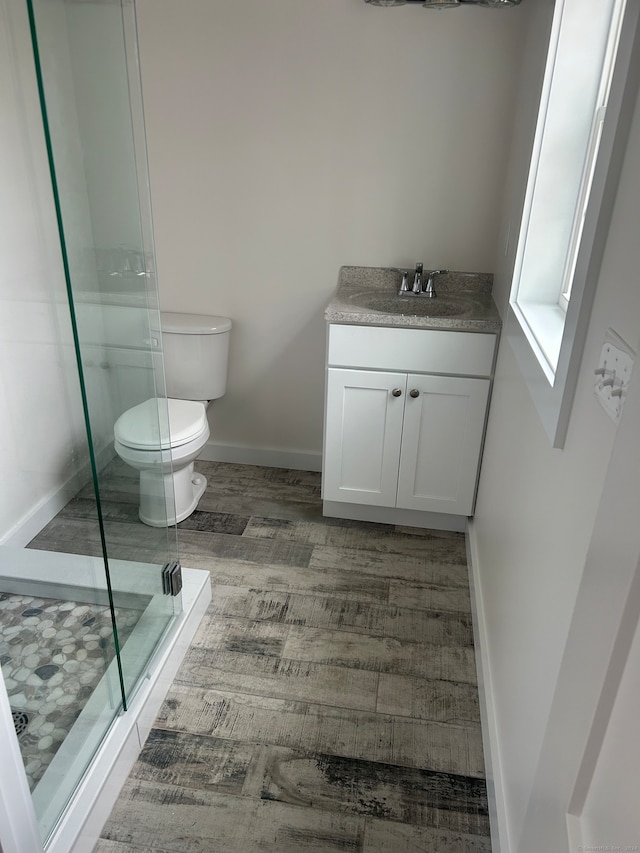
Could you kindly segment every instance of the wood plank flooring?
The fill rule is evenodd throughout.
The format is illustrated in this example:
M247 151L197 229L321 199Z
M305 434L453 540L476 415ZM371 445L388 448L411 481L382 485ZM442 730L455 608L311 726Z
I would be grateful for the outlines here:
M95 853L461 853L491 853L464 537L460 535L322 518L319 473L213 463L198 463L209 484L197 511L179 526L182 563L211 571L212 602L139 758L102 833ZM135 493L118 459L109 469L103 493L107 539L119 558L135 542L136 559L158 559L158 540L137 521ZM89 493L75 499L32 543L33 547L89 553L98 546Z

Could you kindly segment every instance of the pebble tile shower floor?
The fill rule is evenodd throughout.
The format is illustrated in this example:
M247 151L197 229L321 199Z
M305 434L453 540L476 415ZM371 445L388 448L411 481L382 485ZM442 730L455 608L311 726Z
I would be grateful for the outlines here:
M464 535L322 518L318 473L204 462L197 466L209 479L197 512L179 525L182 563L211 571L212 601L144 747L105 826L94 853L464 853L491 853ZM154 547L137 518L136 497L116 461L105 478L103 501L108 535L123 558L136 524L137 559L145 559L144 549ZM88 553L99 544L88 521L90 504L80 494L33 543L34 547Z
M23 595L0 593L0 661L31 791L43 775L114 655L114 646L109 607ZM120 641L123 645L140 617L140 611L127 608L116 608Z

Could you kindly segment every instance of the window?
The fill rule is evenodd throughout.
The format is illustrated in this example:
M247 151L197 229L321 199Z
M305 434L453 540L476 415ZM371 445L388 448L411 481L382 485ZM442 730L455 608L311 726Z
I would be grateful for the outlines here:
M638 5L621 0L556 0L517 250L506 330L525 374L541 417L555 447L563 445L586 326L622 157L634 97L637 69L631 69L631 59L637 37Z

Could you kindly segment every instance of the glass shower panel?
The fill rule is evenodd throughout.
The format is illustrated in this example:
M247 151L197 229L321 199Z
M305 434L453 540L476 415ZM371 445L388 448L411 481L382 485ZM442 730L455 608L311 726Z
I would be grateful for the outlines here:
M100 517L92 539L96 553L105 552L114 599L147 599L143 618L120 649L126 704L159 641L181 606L181 598L163 593L163 567L177 558L176 526L148 526L139 519L140 468L123 461L114 451L114 424L124 412L147 401L158 401L145 407L141 424L158 442L168 435L168 412L164 387L157 285L155 271L134 5L130 0L29 0L41 95L69 287L92 440ZM167 518L172 514L173 494L166 494L161 472L144 478L165 502ZM91 485L78 493L68 510L82 517L93 498ZM169 451L157 450L155 472L171 467Z
M0 171L2 226L0 230L0 431L2 438L2 488L0 494L0 662L3 682L2 725L12 725L16 740L1 754L3 784L14 753L19 749L25 772L17 768L11 783L24 802L35 802L41 836L46 839L123 705L122 676L116 645L126 646L144 614L149 596L114 595L108 583L102 549L85 539L73 507L67 515L65 506L81 489L87 492L83 510L89 531L99 529L98 497L92 482L92 448L88 442L73 332L61 259L60 237L52 210L52 196L33 66L28 11L24 2L0 3ZM120 621L117 639L113 627L113 615Z
M28 501L32 481L40 488L66 481L67 505L26 548L0 548L0 662L42 839L49 837L117 714L127 706L160 641L181 608L180 596L165 595L161 567L177 558L175 527L150 528L138 520L138 472L123 464L114 453L113 426L120 413L148 399L158 399L148 431L158 436L168 434L144 140L137 61L134 8L131 3L28 0L23 21L17 11L11 23L10 60L22 73L5 75L11 90L1 106L15 139L4 136L24 174L8 170L2 186L24 202L11 218L26 232L47 191L34 187L44 174L29 152L20 151L34 126L28 105L30 94L19 86L33 71L25 62L30 27L58 227L54 240L44 220L39 240L26 252L2 251L6 262L0 282L0 348L11 375L6 374L5 447L14 447L16 475L22 470L26 487L15 491L14 502ZM161 490L170 517L172 497ZM64 276L58 274L61 248Z

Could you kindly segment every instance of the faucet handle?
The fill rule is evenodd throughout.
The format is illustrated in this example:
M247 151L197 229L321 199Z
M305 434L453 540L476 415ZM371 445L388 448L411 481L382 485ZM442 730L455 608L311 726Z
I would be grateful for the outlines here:
M402 279L399 291L399 295L405 293L409 291L408 276L409 275L407 270L402 270Z
M436 275L440 275L448 273L448 269L440 269L436 270L431 270L428 274L426 287L424 289L424 293L429 297L435 298L437 295L434 284L434 279Z

